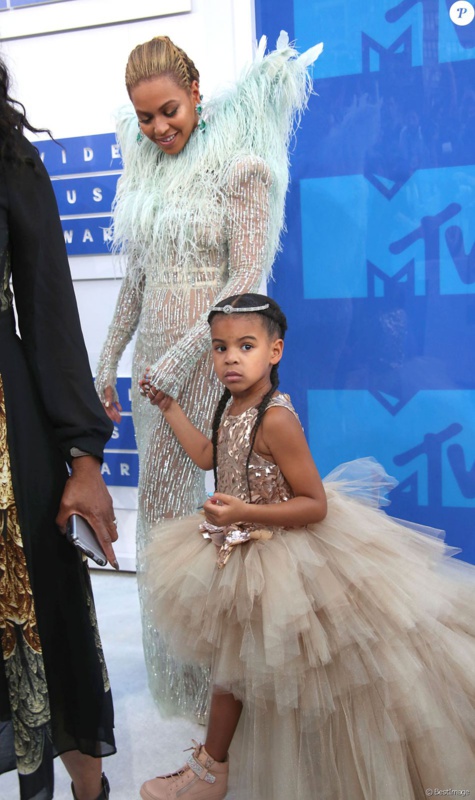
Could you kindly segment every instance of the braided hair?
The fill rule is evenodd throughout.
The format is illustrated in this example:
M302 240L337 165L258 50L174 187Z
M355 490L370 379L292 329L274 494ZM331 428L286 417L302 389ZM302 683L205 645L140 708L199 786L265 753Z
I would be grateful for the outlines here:
M135 47L130 54L126 66L125 81L128 94L141 82L161 76L168 76L182 89L189 90L193 81L199 82L199 72L194 63L186 52L173 43L168 36L158 36Z
M269 336L284 339L287 328L287 320L279 305L270 297L255 293L245 293L227 298L217 303L215 308L222 308L228 305L240 309L253 308L268 305L265 309L250 312L261 317ZM249 465L255 442L257 433L263 417L272 397L279 385L278 364L272 366L270 375L271 387L262 399L257 409L257 415L251 433L249 450L246 462L246 475L249 497L249 501L252 502L251 490L249 476ZM217 406L212 425L213 467L215 486L217 487L218 474L217 449L219 428L224 411L231 396L230 390L226 388ZM215 316L223 312L212 310L208 316L208 322L210 326Z

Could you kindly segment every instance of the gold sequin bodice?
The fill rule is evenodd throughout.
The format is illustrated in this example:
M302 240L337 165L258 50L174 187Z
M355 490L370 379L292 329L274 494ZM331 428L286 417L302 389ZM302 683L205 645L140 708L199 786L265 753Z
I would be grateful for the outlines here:
M228 407L224 413L218 437L218 487L220 492L238 497L247 502L251 501L257 504L265 504L282 502L293 497L292 490L277 465L267 460L253 451L248 469L251 497L250 499L246 470L246 463L250 445L250 438L257 414L257 408L253 407L239 415L233 416ZM278 394L270 402L268 408L275 406L284 407L296 415L288 395Z

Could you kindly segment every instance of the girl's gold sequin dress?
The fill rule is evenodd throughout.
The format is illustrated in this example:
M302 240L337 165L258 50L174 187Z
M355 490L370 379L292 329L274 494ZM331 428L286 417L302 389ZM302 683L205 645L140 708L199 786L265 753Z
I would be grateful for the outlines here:
M373 458L342 465L324 480L329 510L323 522L302 528L272 528L272 537L235 545L224 567L217 567L218 550L207 536L219 535L199 514L158 525L148 555L148 586L157 624L172 653L211 669L213 684L243 700L243 713L230 751L236 800L422 800L438 789L464 790L467 798L475 793L475 692L472 667L475 662L475 568L446 557L451 554L435 532L395 520L377 508L393 481ZM253 408L237 416L224 413L218 439L218 490L249 501L246 461L257 410ZM248 471L252 503L284 502L293 495L279 467L252 452ZM288 395L279 394L270 402L295 414ZM243 525L224 529L229 534L236 527L251 534L255 526Z
M124 160L124 173L119 183L114 216L115 246L127 257L127 267L111 326L98 364L96 385L100 394L107 385L115 386L117 365L125 347L136 331L132 381L132 407L140 464L137 537L137 565L141 598L144 646L150 686L162 712L205 715L208 675L170 658L155 630L146 589L140 580L145 567L143 551L150 541L150 529L159 519L187 515L201 505L205 498L204 475L187 457L158 409L138 393L138 381L150 365L153 384L178 400L196 427L208 432L220 389L212 370L207 316L211 306L221 298L246 291L255 291L271 269L283 224L284 201L288 182L288 143L296 113L305 106L311 86L307 69L320 49L299 56L282 36L276 51L265 57L262 43L255 60L235 88L205 104L206 128L194 132L182 152L175 156L164 155L151 141L138 137L137 118L131 107L124 110L119 119L118 134Z

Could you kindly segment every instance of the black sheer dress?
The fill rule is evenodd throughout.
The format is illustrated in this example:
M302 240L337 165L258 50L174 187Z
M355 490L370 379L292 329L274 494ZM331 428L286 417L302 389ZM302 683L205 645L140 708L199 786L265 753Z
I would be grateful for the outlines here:
M21 162L0 161L0 772L18 769L22 800L49 800L53 795L53 756L74 749L93 756L105 756L115 752L112 698L96 620L87 565L57 529L55 520L67 474L66 463L74 446L100 457L112 429L95 392L81 330L55 198L48 175L35 149L23 138L21 145L24 156ZM15 329L10 276L18 315L19 336Z

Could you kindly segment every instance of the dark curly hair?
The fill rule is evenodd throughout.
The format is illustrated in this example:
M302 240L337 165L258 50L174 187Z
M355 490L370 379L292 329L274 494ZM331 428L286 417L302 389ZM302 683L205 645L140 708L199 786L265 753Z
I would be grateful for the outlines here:
M262 306L269 306L263 310L249 312L260 316L270 337L284 339L287 328L287 321L285 315L278 304L270 297L255 293L246 293L229 297L217 303L215 308L223 308L228 305L242 309L250 309ZM272 366L270 375L271 387L262 399L258 407L256 419L251 432L250 446L246 462L246 474L250 502L251 500L251 492L248 469L258 429L268 405L279 384L278 364ZM217 454L218 432L223 413L232 393L226 388L217 406L213 420L212 429L213 459L213 469L216 488L218 472ZM216 315L224 313L212 310L208 316L208 323L211 324Z
M10 97L10 76L5 63L0 57L0 157L20 162L24 160L24 153L20 145L19 135L26 129L34 133L46 133L52 138L51 132L47 129L37 129L28 121L24 105Z

